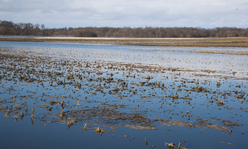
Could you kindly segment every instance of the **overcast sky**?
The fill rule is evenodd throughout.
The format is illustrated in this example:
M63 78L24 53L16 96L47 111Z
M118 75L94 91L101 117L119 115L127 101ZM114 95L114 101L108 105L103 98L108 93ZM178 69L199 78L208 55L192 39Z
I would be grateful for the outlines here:
M70 27L84 27L88 26L97 27L147 27L200 27L204 28L225 27L233 27L248 28L248 0L0 0L0 20L12 21L15 23L22 23L44 24L47 28Z

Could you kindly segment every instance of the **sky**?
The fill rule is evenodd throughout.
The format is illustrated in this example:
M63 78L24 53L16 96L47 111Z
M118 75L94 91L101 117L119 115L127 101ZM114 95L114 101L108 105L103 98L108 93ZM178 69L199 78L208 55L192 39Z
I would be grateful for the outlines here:
M44 24L46 28L78 27L148 27L199 27L204 28L227 27L248 28L248 0L0 0L0 20L11 21L15 23L21 23Z

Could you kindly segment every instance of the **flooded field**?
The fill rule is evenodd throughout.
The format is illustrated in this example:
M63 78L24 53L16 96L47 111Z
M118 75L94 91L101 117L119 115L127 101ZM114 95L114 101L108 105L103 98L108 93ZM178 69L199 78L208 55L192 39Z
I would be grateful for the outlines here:
M50 37L28 36L0 36L0 41L4 41L4 42L8 41L13 42L44 42L75 43L90 43L95 44L95 43L120 45L131 46L144 46L165 47L218 47L240 47L247 48L248 46L248 37L239 37L211 38L127 38L119 37L121 38L115 37Z
M139 46L119 46L108 44L29 42L0 42L0 148L115 148L176 148L181 149L202 148L206 149L221 148L248 148L248 131L248 48L242 48L165 47Z

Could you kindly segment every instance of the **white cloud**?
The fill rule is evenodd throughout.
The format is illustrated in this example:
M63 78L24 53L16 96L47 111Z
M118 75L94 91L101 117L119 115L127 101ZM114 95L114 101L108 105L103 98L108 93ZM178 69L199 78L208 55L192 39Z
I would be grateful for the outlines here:
M148 26L157 27L175 27L173 26L182 27L202 27L209 28L226 26L247 28L248 20L248 11L246 10L248 7L248 2L245 0L217 0L169 0L127 0L123 1L119 0L20 0L0 0L0 19L12 21L17 23L20 22L27 22L44 24L48 27L62 27L66 26L68 27L91 26L104 26L121 27L125 26L136 27L144 27Z

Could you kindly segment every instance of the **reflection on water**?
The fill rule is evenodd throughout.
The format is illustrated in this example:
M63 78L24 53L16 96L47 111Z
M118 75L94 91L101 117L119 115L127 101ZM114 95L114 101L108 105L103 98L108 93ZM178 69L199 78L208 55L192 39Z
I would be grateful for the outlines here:
M1 145L5 148L23 147L36 148L53 147L68 148L160 148L168 147L183 148L238 148L246 146L248 125L247 115L248 110L247 101L247 70L248 59L246 55L234 54L242 51L247 53L247 49L225 48L207 48L195 49L195 54L191 48L181 51L179 50L184 48L115 46L99 44L36 43L0 42L1 55L0 60L0 77L1 81L0 90L0 110L2 114L0 119L1 127ZM216 51L211 53L203 53L207 50ZM235 51L227 53L221 51Z

